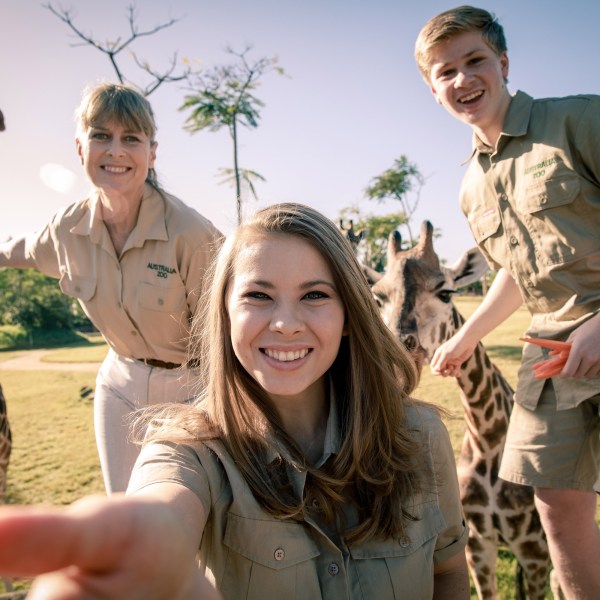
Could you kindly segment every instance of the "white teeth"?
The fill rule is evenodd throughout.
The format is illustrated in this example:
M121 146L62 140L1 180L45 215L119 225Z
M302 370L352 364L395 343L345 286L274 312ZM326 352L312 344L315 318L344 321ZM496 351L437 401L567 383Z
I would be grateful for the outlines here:
M483 92L482 91L478 91L463 97L459 100L462 103L470 101L477 98L483 94Z
M106 165L102 168L107 171L113 173L123 173L127 171L127 167L122 167L110 166Z
M287 362L299 359L305 357L308 353L308 349L304 349L295 351L278 351L270 349L265 349L265 354L271 358L283 362Z

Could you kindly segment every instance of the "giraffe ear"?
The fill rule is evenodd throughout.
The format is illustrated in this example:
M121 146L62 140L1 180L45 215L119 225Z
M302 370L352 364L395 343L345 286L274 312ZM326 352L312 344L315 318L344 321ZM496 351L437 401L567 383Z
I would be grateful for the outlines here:
M478 281L485 273L489 267L484 257L478 248L474 247L467 251L463 255L449 270L451 276L457 288L462 287Z

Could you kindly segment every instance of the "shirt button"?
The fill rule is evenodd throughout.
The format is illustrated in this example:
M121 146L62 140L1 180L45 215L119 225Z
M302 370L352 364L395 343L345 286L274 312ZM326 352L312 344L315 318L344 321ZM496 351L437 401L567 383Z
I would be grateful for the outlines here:
M328 565L328 573L333 576L337 575L339 572L339 566L335 563L333 562Z
M506 202L508 199L506 195L504 194L503 193L500 197L500 199L502 202Z
M75 291L78 292L82 291L81 290L80 286L76 285L75 287Z
M510 242L513 245L517 245L518 243L518 241L516 237L511 235Z
M283 548L277 548L274 553L274 556L275 560L280 561L284 559L285 557L285 552Z
M411 545L411 540L409 536L402 536L400 539L400 543L401 547L405 548Z
M164 305L164 300L161 298L158 299L158 303L160 306Z

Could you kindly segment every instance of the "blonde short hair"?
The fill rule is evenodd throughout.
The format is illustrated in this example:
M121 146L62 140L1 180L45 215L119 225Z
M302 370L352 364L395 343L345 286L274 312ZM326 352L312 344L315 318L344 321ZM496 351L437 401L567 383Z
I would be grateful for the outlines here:
M430 84L431 66L431 51L433 47L442 42L462 33L473 31L480 31L484 41L498 56L507 51L507 47L503 28L494 14L482 9L465 5L442 12L429 20L420 32L415 45L415 58L420 72L426 82Z

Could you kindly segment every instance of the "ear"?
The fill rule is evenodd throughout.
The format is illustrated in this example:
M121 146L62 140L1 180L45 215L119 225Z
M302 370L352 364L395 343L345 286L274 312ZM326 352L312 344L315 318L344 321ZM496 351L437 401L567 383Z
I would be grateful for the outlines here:
M509 59L506 51L504 51L500 57L501 71L504 80L508 80L509 68Z
M378 282L383 276L383 273L378 272L367 265L361 264L361 269L369 285L371 286Z
M430 90L436 102L441 105L442 103L441 99L435 89L433 85L431 85Z
M477 247L474 247L467 251L463 255L449 270L456 287L463 287L472 283L480 279L485 273L489 267L486 260Z
M84 160L83 149L82 144L79 138L76 138L75 140L77 155L79 156L81 164L83 165L84 164Z
M149 163L149 168L154 168L154 163L156 159L156 152L158 144L157 142L153 142L151 146L150 152Z

